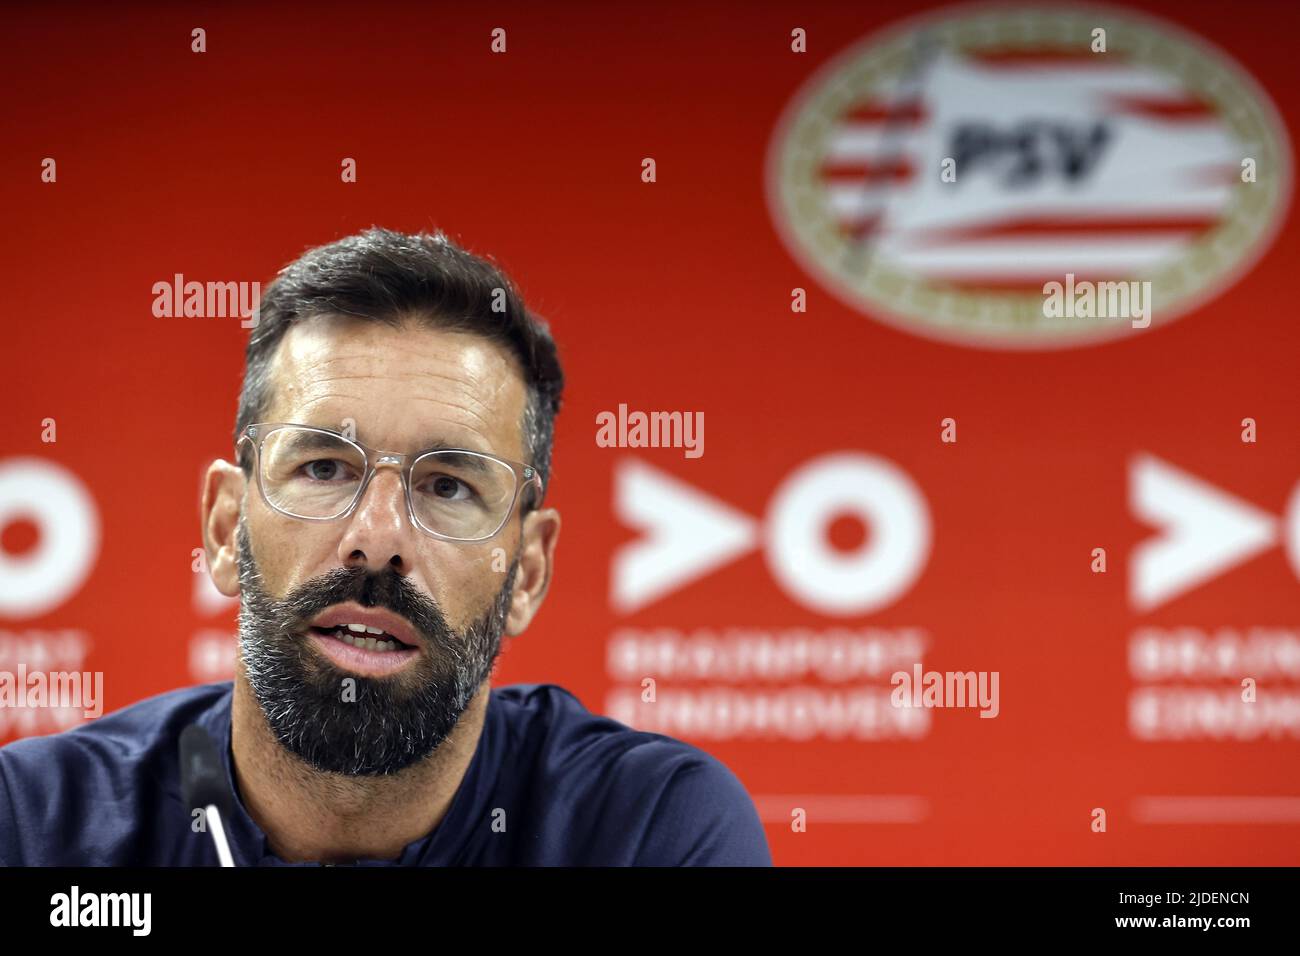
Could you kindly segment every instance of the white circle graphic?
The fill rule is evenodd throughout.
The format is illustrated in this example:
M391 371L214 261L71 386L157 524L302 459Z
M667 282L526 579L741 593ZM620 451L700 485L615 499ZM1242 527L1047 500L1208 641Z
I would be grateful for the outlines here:
M38 526L41 540L31 553L13 557L0 550L0 616L19 618L35 617L57 607L82 585L98 553L99 527L97 507L84 485L74 473L59 465L37 458L13 458L0 463L0 528L15 518L30 517Z
M785 589L807 605L825 614L846 615L867 613L892 603L913 583L927 560L931 538L931 525L927 506L921 491L908 475L885 459L863 453L841 452L819 457L793 472L774 493L765 523L767 538L765 553L771 571ZM872 531L870 542L848 555L827 547L824 529L831 517L847 512L859 515Z

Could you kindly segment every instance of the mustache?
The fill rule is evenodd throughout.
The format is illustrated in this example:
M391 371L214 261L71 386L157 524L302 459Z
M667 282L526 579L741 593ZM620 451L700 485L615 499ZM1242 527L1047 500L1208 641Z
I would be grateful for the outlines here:
M272 602L260 609L278 632L297 633L307 630L312 619L328 608L341 603L354 602L364 607L381 607L404 618L432 646L443 646L450 631L446 618L436 602L419 592L395 570L389 569L376 573L360 567L335 569L306 582L291 591L284 599ZM263 593L255 587L253 593Z

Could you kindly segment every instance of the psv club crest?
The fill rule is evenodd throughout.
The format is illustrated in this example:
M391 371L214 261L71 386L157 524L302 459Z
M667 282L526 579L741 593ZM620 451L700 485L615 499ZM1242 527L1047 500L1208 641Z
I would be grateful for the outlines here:
M1107 317L1044 314L1046 283L1142 283L1150 292L1151 325L1162 325L1226 288L1265 251L1284 216L1290 189L1290 147L1274 106L1245 70L1206 40L1146 15L1103 7L957 7L901 23L848 49L811 76L786 109L769 146L766 171L768 205L782 239L801 266L839 299L870 316L925 336L988 348L1054 348L1090 343L1131 332L1130 323Z

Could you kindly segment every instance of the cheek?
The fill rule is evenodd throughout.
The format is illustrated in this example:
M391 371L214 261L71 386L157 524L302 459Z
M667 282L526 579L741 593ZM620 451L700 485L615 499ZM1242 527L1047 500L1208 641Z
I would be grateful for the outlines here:
M266 590L279 600L295 587L338 566L337 551L337 532L332 532L324 525L317 526L271 513L254 520L250 519L249 526L253 555L261 572Z
M448 549L437 548L422 556L425 585L446 616L450 625L460 632L484 615L504 585L512 552L510 543L494 539L490 546L469 547L450 545Z

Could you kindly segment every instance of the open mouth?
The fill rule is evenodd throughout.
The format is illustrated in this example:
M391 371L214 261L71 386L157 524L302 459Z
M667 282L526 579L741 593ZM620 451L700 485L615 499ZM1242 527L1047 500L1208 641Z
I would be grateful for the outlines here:
M379 629L354 624L331 627L310 627L311 632L333 638L356 648L382 653L409 650L413 650L415 646L404 643L392 635Z

